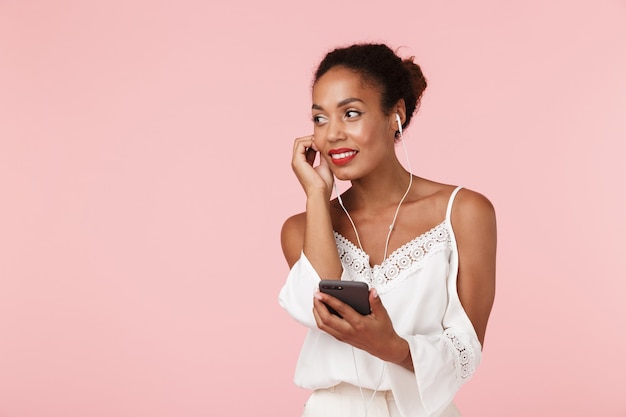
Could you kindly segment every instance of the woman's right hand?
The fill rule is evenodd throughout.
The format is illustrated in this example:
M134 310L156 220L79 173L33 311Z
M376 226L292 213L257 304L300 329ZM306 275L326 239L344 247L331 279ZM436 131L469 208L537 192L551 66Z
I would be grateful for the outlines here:
M320 163L315 167L313 166L318 149L316 148L313 135L297 138L294 143L294 147L292 163L292 168L308 197L316 191L322 191L327 198L331 197L334 178L332 172L325 159L320 156Z

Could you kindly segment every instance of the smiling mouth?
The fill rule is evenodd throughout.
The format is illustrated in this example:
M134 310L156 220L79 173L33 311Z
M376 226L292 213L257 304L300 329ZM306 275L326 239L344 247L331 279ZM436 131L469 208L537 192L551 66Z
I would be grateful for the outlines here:
M329 154L332 162L336 165L343 165L348 163L354 159L358 152L354 150L340 150L336 151L331 151Z
M349 158L355 156L357 153L357 151L350 151L346 152L336 153L331 153L330 155L333 160L339 160Z

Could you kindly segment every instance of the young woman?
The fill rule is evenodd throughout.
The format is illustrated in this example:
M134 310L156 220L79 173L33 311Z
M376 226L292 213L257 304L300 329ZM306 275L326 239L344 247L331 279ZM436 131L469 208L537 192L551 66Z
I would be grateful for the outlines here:
M313 134L295 139L292 167L306 194L306 212L287 218L282 230L282 248L291 270L278 300L291 316L309 328L296 368L295 384L314 391L305 406L304 416L460 416L452 401L458 388L471 377L479 362L495 290L496 227L493 207L484 196L468 189L439 183L413 175L400 164L395 149L418 106L427 82L412 58L403 60L385 45L359 44L329 52L316 70L312 92ZM318 290L320 279L364 281L369 285L370 315L361 315L346 304ZM331 200L335 178L351 181L351 187L339 197ZM339 315L331 314L327 306L332 307Z

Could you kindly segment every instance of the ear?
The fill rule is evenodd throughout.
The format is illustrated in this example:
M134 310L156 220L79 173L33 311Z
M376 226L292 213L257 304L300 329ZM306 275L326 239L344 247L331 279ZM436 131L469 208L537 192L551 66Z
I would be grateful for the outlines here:
M394 133L394 137L399 137L398 134L399 131L397 123L396 115L400 116L401 123L404 127L406 120L406 110L405 101L401 98L392 108L390 116L390 127Z
M406 121L406 107L404 99L400 99L393 108L395 109L394 113L399 115L403 126ZM394 116L394 122L395 120L395 114Z

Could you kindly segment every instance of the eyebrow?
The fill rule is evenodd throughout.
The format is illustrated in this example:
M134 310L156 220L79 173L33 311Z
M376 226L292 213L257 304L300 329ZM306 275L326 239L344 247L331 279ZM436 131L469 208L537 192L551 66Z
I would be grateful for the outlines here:
M339 102L337 105L338 108L342 107L353 102L360 102L365 104L363 100L356 98L348 98ZM312 108L314 110L323 110L323 107L319 105L313 103Z

